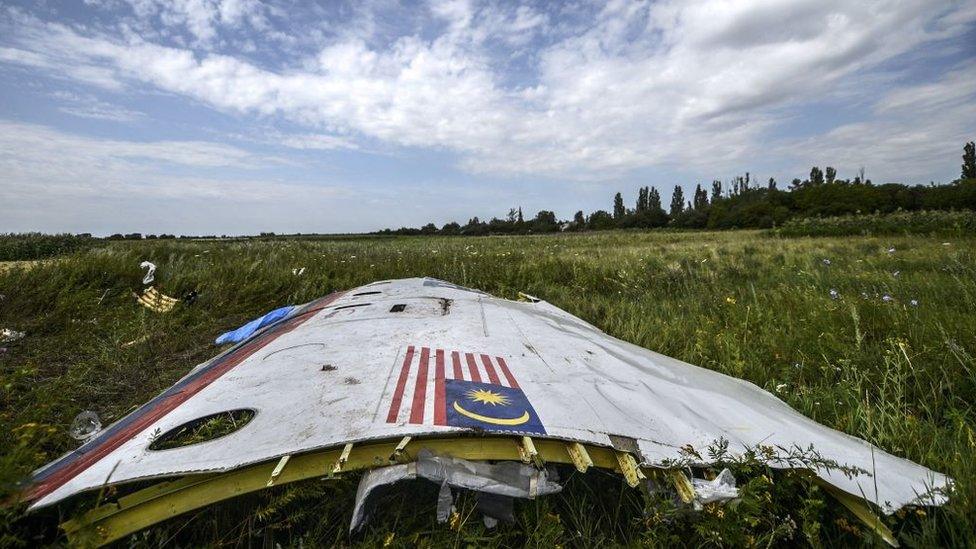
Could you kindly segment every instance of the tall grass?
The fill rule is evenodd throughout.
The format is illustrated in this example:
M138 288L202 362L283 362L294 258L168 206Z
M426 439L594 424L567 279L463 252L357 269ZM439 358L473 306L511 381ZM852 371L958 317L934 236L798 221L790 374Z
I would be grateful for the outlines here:
M514 299L519 290L545 299L624 340L758 384L817 421L852 434L955 478L956 491L945 508L903 512L889 519L899 539L909 546L971 545L976 525L976 412L976 314L976 238L909 236L801 239L768 236L759 232L675 233L611 232L538 237L341 239L244 242L121 242L46 265L0 273L0 325L29 333L0 356L0 481L7 488L35 467L75 446L66 429L77 412L91 408L108 423L159 392L216 351L210 343L217 334L282 304L305 302L334 290L387 278L433 276ZM564 494L517 505L517 523L487 532L465 498L452 525L437 525L432 518L437 489L420 484L400 488L388 496L366 536L352 540L372 545L560 545L637 544L668 546L801 544L834 545L874 540L856 520L803 480L751 463L735 467L745 495L737 506L694 512L675 507L667 493L647 497L601 472L571 476ZM299 483L220 504L140 533L134 543L329 545L349 543L346 532L356 479ZM171 296L198 290L198 302L157 315L138 306L129 293L140 286L140 260L155 261L160 289ZM54 538L55 511L24 518L16 507L0 518L0 542L27 545Z

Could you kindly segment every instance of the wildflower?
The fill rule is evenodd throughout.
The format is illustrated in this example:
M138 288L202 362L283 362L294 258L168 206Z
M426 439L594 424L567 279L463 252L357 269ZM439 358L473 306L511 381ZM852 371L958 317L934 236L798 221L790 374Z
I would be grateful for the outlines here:
M775 388L776 392L782 392L787 386L786 382L781 384L777 384Z
M830 289L829 294L831 298L835 300L839 298L839 294L837 290L835 289Z
M891 254L895 253L896 250L895 247L889 247L887 251L887 253Z
M892 273L892 276L897 277L900 275L900 271L897 270Z
M882 296L882 301L885 302L889 302L893 301L894 298L888 294L887 293Z
M730 296L728 296L725 301L730 304L735 304L736 302L735 298Z
M822 261L822 263L826 266L830 266L831 264L831 263L830 259L824 258Z
M915 307L919 306L918 305L918 301L915 299L911 299L909 303L910 303L910 306Z

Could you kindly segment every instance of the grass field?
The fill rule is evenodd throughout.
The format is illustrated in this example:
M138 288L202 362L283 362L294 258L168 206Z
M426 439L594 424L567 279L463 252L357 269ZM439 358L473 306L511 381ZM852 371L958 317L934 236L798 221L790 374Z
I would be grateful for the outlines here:
M0 481L6 493L31 470L77 445L67 434L69 421L82 410L95 410L107 424L161 391L215 352L213 337L265 311L375 280L428 275L514 299L518 290L541 297L617 337L677 358L757 383L813 419L954 477L957 486L948 507L899 513L887 520L903 545L928 547L972 545L976 522L976 272L976 237L783 238L757 232L617 232L511 238L370 238L237 242L119 242L40 263L0 270L0 326L27 332L27 337L0 350ZM697 513L674 507L666 497L644 499L616 478L595 472L571 477L563 494L518 505L517 522L488 532L472 513L472 500L461 499L457 520L445 526L434 522L435 487L416 483L391 494L365 536L349 540L346 533L357 479L305 482L226 502L161 525L130 540L134 545L329 545L333 544L590 546L604 544L665 546L824 545L878 543L869 530L798 476L772 472L753 463L733 468L743 488L742 502ZM0 545L64 543L56 534L57 510L26 518L16 505L0 514ZM199 291L197 303L158 315L137 305L130 291L140 288L143 259L157 263L159 288L173 296Z

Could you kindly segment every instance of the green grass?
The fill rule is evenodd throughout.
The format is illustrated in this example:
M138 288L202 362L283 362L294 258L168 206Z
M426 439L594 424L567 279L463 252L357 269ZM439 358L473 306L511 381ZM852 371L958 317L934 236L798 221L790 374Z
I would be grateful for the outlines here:
M76 446L66 429L78 412L93 409L108 424L172 384L196 364L214 355L213 337L277 306L305 302L333 291L388 277L433 276L514 299L519 291L539 296L624 340L752 382L771 391L807 416L954 477L957 486L949 506L897 514L888 522L904 545L925 547L971 545L976 525L976 360L976 237L911 237L788 238L743 231L718 233L616 232L531 237L340 239L234 242L118 242L27 268L0 269L0 325L29 333L0 356L0 482L6 492L35 467ZM302 544L309 546L356 543L405 545L586 546L613 544L667 546L876 543L869 532L827 496L798 477L749 463L733 465L745 496L739 504L696 513L674 506L666 493L646 499L607 474L570 475L565 493L517 505L517 523L488 533L473 512L473 500L462 497L454 525L435 524L436 488L419 483L393 491L364 536L350 540L346 533L357 479L304 482L222 503L163 524L132 538L136 545ZM57 510L26 518L16 505L0 513L0 545L63 543L54 530ZM159 315L138 306L129 292L140 287L143 259L157 263L159 289L174 297L196 289L199 301ZM303 277L291 272L306 266Z

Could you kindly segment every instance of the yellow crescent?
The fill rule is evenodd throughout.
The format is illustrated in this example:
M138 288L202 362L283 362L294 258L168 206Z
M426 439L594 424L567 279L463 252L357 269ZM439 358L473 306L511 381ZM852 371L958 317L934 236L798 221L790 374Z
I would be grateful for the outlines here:
M525 411L522 416L515 418L496 418L485 416L466 410L456 401L454 401L453 406L456 411L461 414L472 419L486 423L499 425L510 426L525 424L530 418L529 411Z

